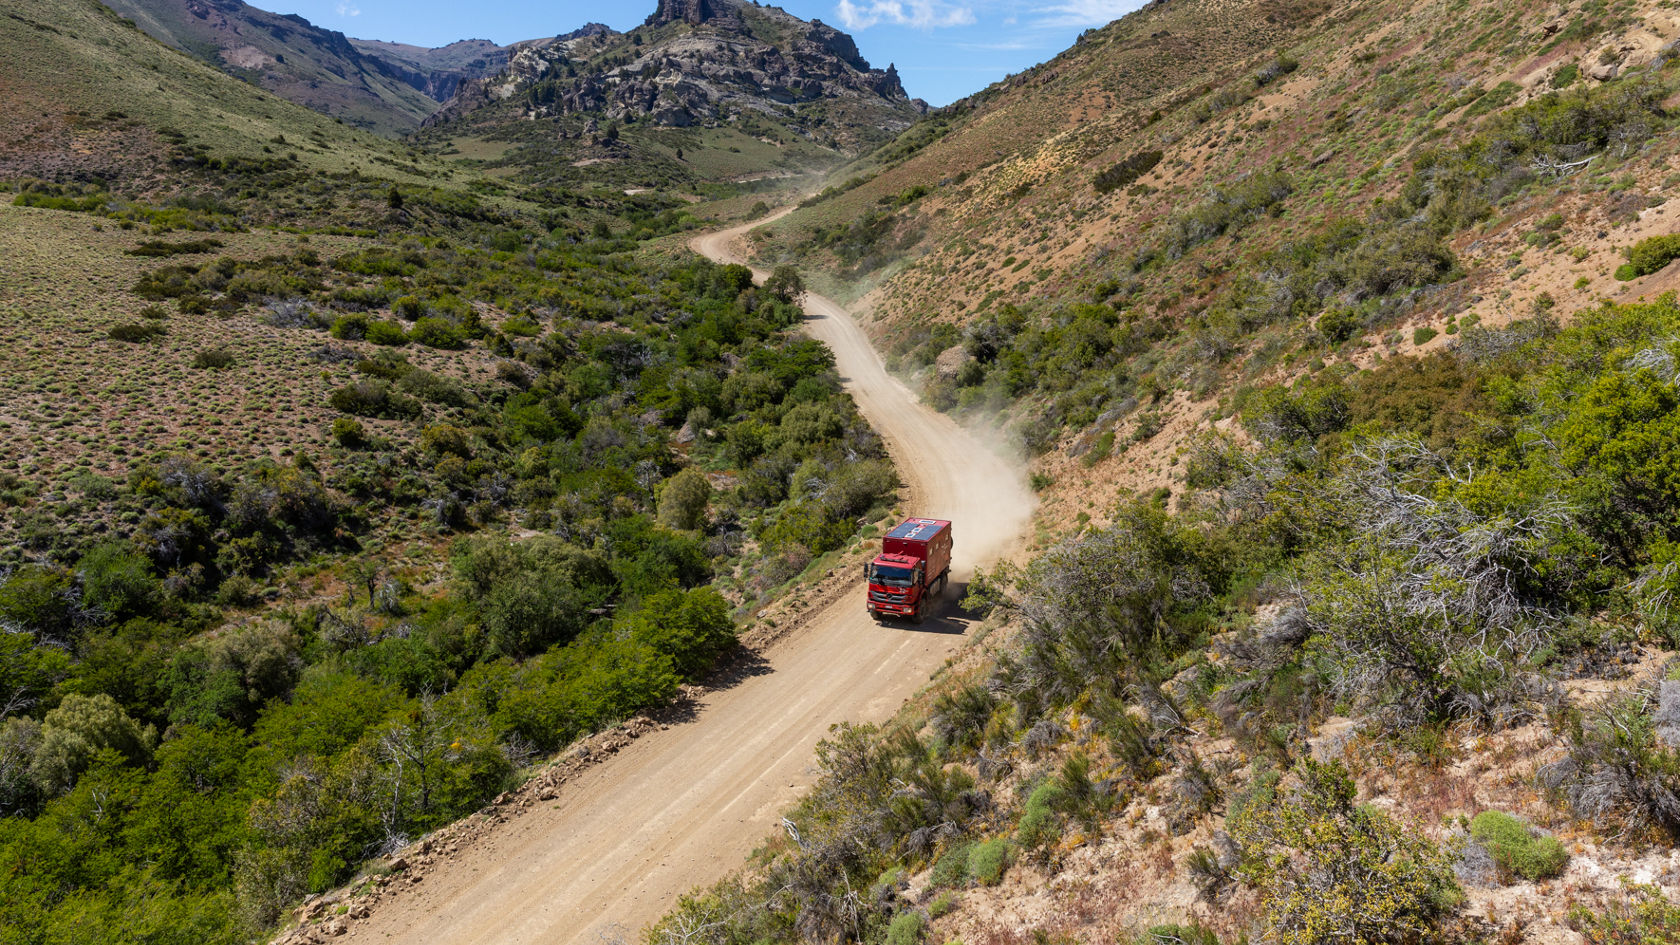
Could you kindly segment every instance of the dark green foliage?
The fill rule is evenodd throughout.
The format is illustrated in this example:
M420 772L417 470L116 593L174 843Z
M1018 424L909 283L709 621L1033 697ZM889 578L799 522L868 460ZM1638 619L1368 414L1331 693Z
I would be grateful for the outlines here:
M27 565L0 573L0 705L20 715L0 725L0 756L51 748L51 774L0 767L0 912L30 934L82 917L141 932L165 925L191 941L242 941L260 934L301 896L341 884L367 856L468 813L506 787L513 765L669 698L734 646L730 600L710 586L714 559L734 571L745 533L785 522L790 557L842 543L897 484L890 465L844 393L822 345L781 334L800 314L773 291L752 290L749 270L695 262L656 270L582 251L564 226L546 237L530 230L448 239L398 237L323 266L311 251L265 260L222 259L161 267L141 279L136 292L218 315L258 303L275 327L377 341L403 330L368 313L392 304L429 344L499 343L477 320L478 305L527 314L528 325L496 351L521 383L489 385L418 367L390 349L353 363L359 377L330 395L339 417L319 469L311 456L226 467L170 455L136 467L126 485L87 476L75 493L127 516L106 545L64 548L71 567ZM436 597L421 597L361 543L412 516L418 527L480 530L456 546L459 584ZM690 485L741 445L740 487L684 507L680 533L655 524L662 484L679 471L671 445L685 423L692 428ZM345 581L345 596L292 611L221 615L221 607L258 608L301 560ZM902 768L931 793L906 822L963 815L965 783L924 758ZM74 697L112 701L93 737L46 715ZM106 818L70 852L65 825L88 824L97 797ZM515 517L543 536L516 542L497 537L497 525ZM741 581L748 600L774 585L749 562ZM405 190L403 212L419 219L438 208ZM322 346L323 368L341 369L345 345Z
M418 319L407 336L416 343L435 348L452 350L465 347L468 335L460 326L442 318L428 316Z
M333 408L346 413L375 418L406 419L418 419L422 411L420 403L414 399L394 392L389 384L382 381L369 379L354 382L333 392L329 401Z
M1135 153L1116 164L1096 174L1093 179L1093 185L1099 193L1108 193L1114 190L1129 186L1158 165L1163 156L1160 150L1149 150Z
M712 588L701 587L686 591L663 591L646 598L637 611L615 622L615 629L659 652L671 655L673 669L686 680L694 679L735 643L735 628L727 601Z
M163 325L152 322L146 323L127 323L114 326L108 331L109 337L115 340L134 343L150 341L161 337L167 334L167 330Z
M195 369L206 370L223 370L233 366L237 359L231 352L224 348L209 348L198 352L194 357L192 365Z
M573 638L596 619L595 615L612 597L615 584L606 560L546 535L517 543L489 536L471 536L457 542L450 557L465 596L479 607L489 649L496 654L515 657L531 655Z
M1479 133L1452 151L1430 151L1421 155L1396 207L1407 213L1421 213L1437 233L1451 232L1485 217L1497 201L1521 188L1540 174L1563 173L1573 164L1608 152L1622 158L1665 125L1666 119L1659 104L1663 94L1657 82L1646 79L1602 85L1590 90L1553 92L1487 120ZM1467 115L1499 106L1497 88L1468 110Z
M160 240L144 241L134 249L126 251L128 255L150 257L164 257L207 253L221 248L225 245L222 241L210 238L175 242Z

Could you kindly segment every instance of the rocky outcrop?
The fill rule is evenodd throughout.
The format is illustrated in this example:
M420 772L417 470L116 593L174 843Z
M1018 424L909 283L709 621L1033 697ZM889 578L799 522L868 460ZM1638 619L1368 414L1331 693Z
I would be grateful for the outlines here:
M849 35L819 21L804 22L776 8L745 4L737 0L662 0L643 28L630 37L613 34L604 45L598 33L583 47L565 37L543 44L520 44L502 76L466 86L429 124L451 121L493 102L524 103L524 119L586 114L605 120L647 120L669 128L727 123L753 111L800 126L800 106L824 100L850 100L876 135L905 128L923 109L907 97L895 68L872 69Z
M657 9L645 23L650 26L659 26L681 21L696 26L701 25L718 16L718 4L711 0L659 0Z

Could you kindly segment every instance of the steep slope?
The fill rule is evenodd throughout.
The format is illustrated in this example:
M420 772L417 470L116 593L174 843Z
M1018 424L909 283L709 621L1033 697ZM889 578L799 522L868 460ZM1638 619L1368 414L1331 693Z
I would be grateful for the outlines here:
M883 730L839 732L819 758L823 776L742 873L685 899L650 940L698 945L807 940L1166 943L1389 941L1556 943L1670 941L1680 924L1671 799L1680 788L1673 548L1680 487L1653 469L1680 455L1676 215L1677 20L1670 4L1440 2L1305 4L1168 1L1089 33L1060 57L939 114L836 176L833 188L756 235L760 264L787 262L872 310L865 322L928 401L961 417L1001 417L1033 454L1045 540L1024 570L992 574L973 602L993 609L991 653L960 668Z
M830 272L841 294L858 294L901 365L917 372L932 400L957 410L1011 411L1033 451L1085 450L1095 442L1173 426L1239 387L1320 360L1355 362L1414 350L1413 328L1426 328L1438 348L1464 320L1503 321L1542 296L1563 309L1615 292L1619 249L1664 228L1646 213L1666 180L1662 69L1680 24L1667 8L1466 4L1297 4L1224 0L1155 4L1086 36L1058 58L958 103L834 178L843 182L776 227L763 243L765 260L792 259ZM1471 155L1487 132L1511 150L1504 166L1474 168L1476 194L1457 217L1429 204L1433 154ZM1166 485L1162 450L1145 450L1112 474L1134 487ZM1082 316L1103 342L1067 361L1046 333ZM1555 140L1513 137L1500 115L1531 124L1556 110L1581 123ZM1342 253L1335 271L1302 285L1305 256ZM1353 270L1392 251L1398 268ZM1267 301L1257 280L1278 282L1283 301ZM1406 214L1428 214L1424 229L1405 225Z
M801 172L871 148L910 126L926 108L906 95L894 69L872 70L850 37L818 21L805 22L776 8L733 0L707 0L697 3L662 3L642 26L623 35L603 28L517 46L505 74L467 85L431 122L430 141L468 137L517 144L499 163L520 169L529 179L559 183L579 176L573 167L645 187Z
M278 98L158 42L102 4L80 0L25 0L0 15L0 52L8 63L0 103L0 177L36 176L50 179L147 178L164 189L181 182L159 173L176 160L183 169L220 161L223 172L231 159L243 173L265 173L291 169L342 173L382 165L386 175L405 180L446 180L453 172L396 144L336 122L332 118Z
M287 99L358 125L389 134L413 130L464 82L497 70L507 61L504 49L483 41L467 41L438 51L352 40L338 32L318 27L299 16L274 14L237 0L110 0L107 5L155 38Z

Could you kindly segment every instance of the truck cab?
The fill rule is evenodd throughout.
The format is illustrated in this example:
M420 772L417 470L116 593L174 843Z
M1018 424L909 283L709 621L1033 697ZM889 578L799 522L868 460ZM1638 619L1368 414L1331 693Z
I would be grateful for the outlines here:
M948 582L951 557L951 523L943 520L910 519L884 536L882 552L865 566L868 613L877 620L900 618L919 624L931 608L931 602L942 594Z

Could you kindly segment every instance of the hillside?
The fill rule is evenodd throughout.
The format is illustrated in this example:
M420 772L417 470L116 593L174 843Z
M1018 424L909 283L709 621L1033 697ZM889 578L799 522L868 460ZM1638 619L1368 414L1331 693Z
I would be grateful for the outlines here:
M832 176L831 187L757 234L761 264L798 263L812 283L856 301L895 368L952 416L998 428L1030 455L1044 505L1035 554L972 585L965 605L989 616L984 640L891 724L838 729L819 751L820 781L739 877L694 893L652 933L654 942L722 945L835 937L888 942L1670 942L1680 934L1673 798L1680 796L1671 551L1680 491L1662 469L1675 457L1674 304L1675 16L1665 3L1263 3L1161 2L1088 34L1056 59L961 101Z
M785 179L825 168L893 137L918 119L926 107L907 98L894 69L875 70L861 57L851 37L818 21L804 22L776 8L734 0L663 0L642 26L623 35L603 28L584 30L549 41L518 44L505 73L467 86L432 119L422 141L471 152L502 145L490 166L509 170L526 182L555 186L583 180L612 180L632 189L669 189L711 183Z
M290 103L156 41L93 0L25 0L0 15L0 337L10 354L0 387L0 939L22 943L246 942L269 935L300 901L353 879L381 855L478 810L558 751L707 679L755 614L851 544L890 509L898 482L878 438L859 417L824 347L791 331L800 315L787 290L756 289L746 268L655 257L647 242L697 225L679 200L601 186L532 191Z
M505 49L483 41L469 41L434 50L349 39L339 32L318 27L299 16L274 14L237 0L111 0L106 5L156 39L286 99L365 128L390 135L413 130L464 82L498 70L508 61Z
M445 180L456 171L400 145L348 127L327 116L276 98L158 43L105 6L68 0L32 0L10 9L0 21L0 41L7 55L7 86L0 100L0 178L34 177L81 182L109 179L165 190L178 186L170 170L178 166L204 169L217 160L223 173L255 175L316 172L338 174L381 167L386 175L402 181Z

